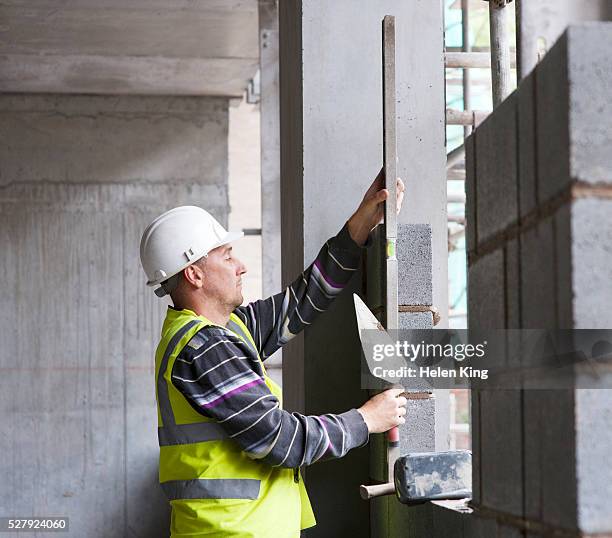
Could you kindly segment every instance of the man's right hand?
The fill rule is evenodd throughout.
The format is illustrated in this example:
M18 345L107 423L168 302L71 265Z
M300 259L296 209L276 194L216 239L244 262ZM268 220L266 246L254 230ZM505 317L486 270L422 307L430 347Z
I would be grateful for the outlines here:
M362 415L370 433L382 433L387 431L394 427L405 423L405 419L407 399L400 395L405 391L402 389L390 389L376 395L366 402L364 405L357 409Z

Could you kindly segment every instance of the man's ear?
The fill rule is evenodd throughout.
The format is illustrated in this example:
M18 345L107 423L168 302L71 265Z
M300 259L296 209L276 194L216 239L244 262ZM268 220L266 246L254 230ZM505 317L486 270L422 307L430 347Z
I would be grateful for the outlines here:
M197 264L193 264L183 269L183 276L186 281L189 285L194 287L199 288L203 287L204 277L204 273L201 267Z

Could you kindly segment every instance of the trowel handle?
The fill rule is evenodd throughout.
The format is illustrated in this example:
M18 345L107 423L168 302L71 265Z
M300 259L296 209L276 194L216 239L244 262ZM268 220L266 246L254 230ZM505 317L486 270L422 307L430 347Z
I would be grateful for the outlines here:
M387 431L387 437L387 482L392 483L394 479L394 468L395 462L399 456L399 428L396 426Z

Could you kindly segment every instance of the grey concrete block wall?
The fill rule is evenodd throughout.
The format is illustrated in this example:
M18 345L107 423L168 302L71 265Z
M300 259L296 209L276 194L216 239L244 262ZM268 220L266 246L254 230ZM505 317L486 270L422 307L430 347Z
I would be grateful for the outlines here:
M517 157L516 112L517 102L516 93L512 93L475 131L475 147L477 167L477 190L476 205L477 215L476 224L479 243L500 232L517 219L518 210L517 203Z
M4 457L0 469L5 484L0 499L0 512L9 515L67 515L74 536L168 536L169 507L158 485L156 419L154 383L154 351L166 303L156 298L145 285L138 252L141 232L154 216L176 205L194 204L209 208L223 223L227 218L227 99L10 95L0 97L0 242L3 282L0 362L4 372L0 401L5 428L0 444Z
M469 271L468 317L470 328L491 327L495 319L502 319L507 328L608 328L612 326L610 311L612 252L612 205L609 179L612 175L608 105L612 24L595 24L569 28L527 80L522 81L513 99L518 103L516 113L518 215L501 230L495 222L482 219L483 168L488 178L491 169L503 180L505 166L497 167L498 154L480 148L480 128L505 134L508 120L503 111L495 111L471 138L467 149L467 168ZM527 390L504 395L500 392L472 394L475 517L485 512L505 523L497 527L497 536L516 535L522 519L534 528L540 526L548 532L611 533L609 500L612 496L612 478L608 476L606 455L612 445L607 432L612 431L608 391ZM478 222L478 232L469 237L469 226ZM502 514L512 514L519 519L508 522ZM497 242L485 241L497 233ZM476 158L471 147L476 142Z

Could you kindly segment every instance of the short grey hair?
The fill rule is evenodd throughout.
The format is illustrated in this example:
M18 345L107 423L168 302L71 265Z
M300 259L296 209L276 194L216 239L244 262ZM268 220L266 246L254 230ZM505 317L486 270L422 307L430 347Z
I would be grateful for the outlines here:
M175 291L178 286L182 272L179 272L161 283L160 287L155 290L155 294L159 297L164 297L162 296L168 295Z
M161 282L160 287L155 290L155 294L160 298L170 294L176 290L181 279L182 271L179 271L178 273L172 276L165 281ZM194 262L192 265L201 265L206 259L208 255L206 254Z

